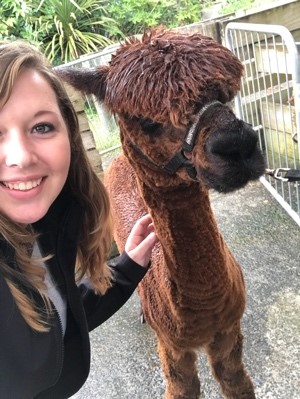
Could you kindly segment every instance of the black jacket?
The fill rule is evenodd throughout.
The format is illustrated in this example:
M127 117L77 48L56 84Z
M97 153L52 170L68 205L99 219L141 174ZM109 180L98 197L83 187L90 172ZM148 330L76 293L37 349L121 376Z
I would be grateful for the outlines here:
M34 331L27 325L15 304L14 300L2 275L0 273L0 399L53 399L68 398L80 389L88 377L90 365L90 345L88 332L94 329L110 317L127 301L146 272L146 269L138 265L124 253L113 266L115 283L103 296L96 295L84 285L75 285L74 270L78 238L81 226L83 211L77 201L65 194L60 194L43 219L33 225L34 230L40 234L38 240L43 255L55 254L47 263L56 282L67 299L67 328L63 339L59 317L56 313L52 318L50 331L46 333L39 333ZM14 257L14 253L2 237L0 241L0 256L11 267L17 267ZM27 294L31 296L36 302L42 305L40 297L32 290L24 288Z

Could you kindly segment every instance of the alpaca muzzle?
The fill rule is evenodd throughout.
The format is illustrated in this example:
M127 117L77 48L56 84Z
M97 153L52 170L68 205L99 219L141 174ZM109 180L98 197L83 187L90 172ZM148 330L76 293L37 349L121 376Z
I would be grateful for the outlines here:
M252 129L251 125L239 119L238 126L234 130L226 129L222 129L218 131L208 140L207 144L207 148L212 154L217 155L223 158L235 160L242 160L251 158L251 157L257 149L258 139L257 133Z

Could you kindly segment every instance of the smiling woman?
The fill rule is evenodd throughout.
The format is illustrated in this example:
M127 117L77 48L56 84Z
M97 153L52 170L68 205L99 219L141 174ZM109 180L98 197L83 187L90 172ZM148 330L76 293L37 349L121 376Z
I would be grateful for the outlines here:
M45 79L34 70L25 68L18 76L12 89L9 99L0 111L0 129L1 133L0 148L0 163L4 166L1 175L1 180L5 187L0 192L0 211L15 222L27 224L40 220L45 214L62 189L66 181L70 164L70 142L67 127L59 108L54 92Z
M9 397L16 399L68 398L81 388L89 373L90 355L89 332L113 315L129 298L147 270L152 250L156 240L151 217L146 214L138 220L128 236L124 253L111 266L106 263L112 242L112 225L110 207L106 191L89 163L79 132L77 116L59 78L43 56L33 47L23 42L0 43L0 326L0 398Z

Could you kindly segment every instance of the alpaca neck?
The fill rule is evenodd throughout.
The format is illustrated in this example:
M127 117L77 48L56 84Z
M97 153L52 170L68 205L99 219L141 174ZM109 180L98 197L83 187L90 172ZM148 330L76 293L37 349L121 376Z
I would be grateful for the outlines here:
M188 280L193 285L196 279L199 285L207 286L208 281L211 286L218 283L221 278L226 279L227 274L225 257L228 257L228 253L221 235L219 232L211 209L208 191L204 189L197 183L170 189L159 189L150 187L142 183L141 187L144 199L151 211L156 231L164 252L165 265L176 284L182 284L186 285Z

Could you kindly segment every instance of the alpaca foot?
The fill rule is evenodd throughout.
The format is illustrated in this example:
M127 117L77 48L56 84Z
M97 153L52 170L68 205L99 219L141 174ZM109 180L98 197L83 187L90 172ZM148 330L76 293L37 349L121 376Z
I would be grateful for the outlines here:
M224 399L256 399L256 396L253 394L250 395L250 397L247 393L246 395L241 395L235 396L237 395L231 396L224 396Z
M201 394L183 395L170 395L166 394L165 399L205 399L205 397L200 393Z
M249 391L241 393L230 394L224 395L224 399L256 399L256 397L254 391L250 390L252 391Z
M166 389L165 395L165 399L205 399L204 393L200 392L200 388L198 380L196 384L194 387L189 387L189 389L183 389L185 390L180 389L176 392L173 388L172 393L170 390Z
M224 399L256 399L256 398L255 394L253 390L252 390L241 393L229 394L224 396Z

